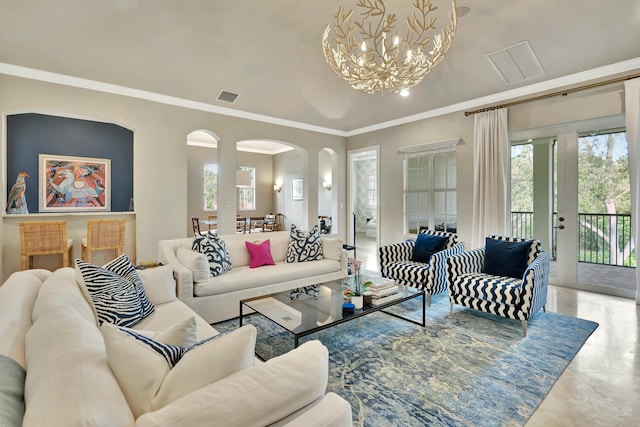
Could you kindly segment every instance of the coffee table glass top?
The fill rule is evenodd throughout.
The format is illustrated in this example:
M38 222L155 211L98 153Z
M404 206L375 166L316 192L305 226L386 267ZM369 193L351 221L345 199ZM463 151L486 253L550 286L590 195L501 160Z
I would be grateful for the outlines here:
M356 310L354 314L343 315L342 305L346 302L343 298L341 280L321 283L317 297L306 295L300 296L297 300L292 300L290 291L281 292L270 295L243 300L240 304L250 308L261 314L290 332L297 336L302 336L312 332L368 314L424 294L422 290L402 286L398 286L400 294L398 298L385 304L374 306L364 305L362 309Z

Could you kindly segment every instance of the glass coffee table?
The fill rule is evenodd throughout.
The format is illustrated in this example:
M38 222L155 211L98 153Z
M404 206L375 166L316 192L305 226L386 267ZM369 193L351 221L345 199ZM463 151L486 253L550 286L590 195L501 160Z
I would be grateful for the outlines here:
M394 300L375 306L365 304L362 309L358 309L352 314L343 314L342 306L345 301L343 297L341 281L337 280L320 284L316 296L306 295L293 300L291 290L268 295L241 300L239 307L240 312L239 323L241 328L246 315L256 312L293 334L295 347L298 347L300 338L345 322L379 311L421 326L425 327L425 295L424 290L399 285L399 296ZM384 310L390 307L421 296L422 296L422 320L418 321Z

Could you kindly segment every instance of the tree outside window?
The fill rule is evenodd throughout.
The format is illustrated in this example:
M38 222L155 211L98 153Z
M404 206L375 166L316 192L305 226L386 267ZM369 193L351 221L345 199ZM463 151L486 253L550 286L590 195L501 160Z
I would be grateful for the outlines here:
M255 168L251 167L246 167L240 166L239 168L240 170L249 171L251 175L251 185L248 187L238 187L238 209L241 211L250 211L256 209L255 204Z
M203 177L203 209L206 211L217 211L217 187L218 169L217 164L204 164Z

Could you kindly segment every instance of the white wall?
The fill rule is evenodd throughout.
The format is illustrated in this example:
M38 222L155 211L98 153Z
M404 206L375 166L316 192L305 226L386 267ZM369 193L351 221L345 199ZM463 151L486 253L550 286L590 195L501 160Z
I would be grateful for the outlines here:
M333 179L332 174L332 155L326 150L321 150L318 155L318 179L317 183L318 187L318 215L333 216L333 205L332 200L334 193L332 190L325 189L322 185L324 180L328 179L328 181L332 183Z
M209 215L217 215L217 211L204 211L203 206L203 170L204 164L217 163L217 149L195 146L188 146L187 151L187 191L188 217L186 222L187 232L191 233L192 227L190 218L194 216L204 219ZM256 168L256 210L250 211L238 211L239 215L247 217L254 216L263 216L273 211L273 156L266 154L262 154L246 152L237 152L237 158L238 166L252 167Z
M465 117L462 111L348 138L347 149L351 150L380 144L380 194L379 207L380 245L401 241L405 236L403 229L403 158L397 151L400 147L422 144L456 138L461 138L464 143L457 148L457 192L458 232L462 240L469 246L471 239L471 222L473 214L473 140L474 116ZM523 104L509 108L509 131L521 130L623 113L624 104L620 85L575 93L565 97L559 97Z
M33 112L94 120L118 124L134 131L134 177L135 225L131 223L129 229L135 229L134 243L127 241L127 253L138 262L157 260L157 241L187 236L188 210L187 174L188 168L186 137L190 132L200 129L208 129L220 137L217 154L223 178L220 201L229 201L230 207L219 211L221 233L235 232L235 179L229 178L234 176L237 162L236 141L251 139L269 139L289 142L309 151L309 162L316 165L310 168L317 173L317 147L331 147L341 159L341 164L346 164L345 138L227 116L117 95L9 76L0 75L0 111L4 114ZM2 238L2 279L19 269L20 263L16 218L3 218L0 234ZM307 217L317 217L317 191L313 191L315 200ZM83 216L73 216L74 227L82 229ZM2 180L3 196L6 201L6 168L3 167ZM45 219L72 218L65 215L43 214ZM333 184L343 186L346 181L342 179ZM5 123L0 123L3 136ZM5 162L3 149L1 162Z
M187 183L188 162L186 136L196 129L208 129L220 137L217 156L221 176L225 176L220 189L220 197L223 207L219 212L221 234L233 233L235 229L235 188L233 176L237 163L236 141L250 139L272 139L294 144L302 149L275 156L273 160L273 177L284 179L283 192L273 194L273 211L287 210L286 227L293 222L305 228L318 222L318 185L308 179L319 176L318 151L326 146L337 152L337 174L332 181L337 200L339 220L346 224L346 150L380 145L380 180L379 221L381 244L400 241L403 237L403 183L402 156L396 153L399 147L459 138L465 143L457 148L458 228L462 241L470 242L473 192L473 116L465 117L463 111L347 138L339 137L163 104L122 96L2 75L0 79L0 111L4 114L33 112L95 120L118 124L134 131L134 175L135 225L130 221L127 227L135 229L135 243L127 242L127 251L140 262L156 259L158 240L186 236L189 217ZM609 87L512 107L509 111L510 130L518 130L616 114L624 111L620 87ZM2 279L19 268L19 238L17 234L16 218L2 218ZM291 180L295 177L305 178L305 201L295 204L291 200ZM80 230L86 217L43 214L48 219L69 218L76 230ZM6 193L6 168L2 167L2 192ZM0 125L4 134L4 119Z

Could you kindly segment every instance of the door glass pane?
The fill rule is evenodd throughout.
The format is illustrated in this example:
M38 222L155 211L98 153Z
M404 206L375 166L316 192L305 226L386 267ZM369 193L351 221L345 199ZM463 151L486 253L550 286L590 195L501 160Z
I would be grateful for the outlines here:
M511 149L511 221L512 229L511 233L513 237L526 238L533 238L533 143L524 143L526 144L513 145Z
M629 169L626 133L619 131L598 134L594 132L581 135L578 140L578 210L579 234L578 238L579 250L578 262L611 266L635 267L636 263L631 237ZM587 269L580 268L579 271L587 272Z

